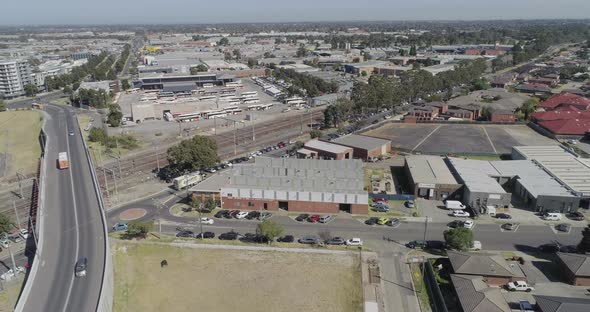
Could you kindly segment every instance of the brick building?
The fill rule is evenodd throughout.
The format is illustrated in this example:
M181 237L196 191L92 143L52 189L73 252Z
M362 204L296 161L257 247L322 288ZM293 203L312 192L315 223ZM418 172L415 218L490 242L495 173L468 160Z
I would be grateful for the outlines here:
M491 121L494 122L515 122L516 118L514 113L506 110L499 110L497 111L493 111L491 115Z
M308 158L331 159L338 160L349 159L353 159L353 149L349 147L313 139L305 143L304 147L302 151L298 151L298 158Z
M391 141L367 136L351 134L336 139L332 141L333 143L344 146L349 147L353 149L353 158L366 160L371 158L375 158L385 154L391 152Z
M559 264L569 283L575 286L590 286L590 256L588 255L569 253L564 253L558 252L557 256L559 260Z
M263 210L276 211L280 209L288 211L322 213L337 213L341 211L357 214L368 214L368 195L364 187L364 179L363 162L359 160L343 160L339 161L325 160L273 158L257 157L254 163L235 166L231 169L217 175L222 177L215 180L212 184L220 183L216 186L207 186L207 190L219 190L222 209L255 210ZM201 183L189 190L196 196L200 196ZM206 183L215 176L201 182Z

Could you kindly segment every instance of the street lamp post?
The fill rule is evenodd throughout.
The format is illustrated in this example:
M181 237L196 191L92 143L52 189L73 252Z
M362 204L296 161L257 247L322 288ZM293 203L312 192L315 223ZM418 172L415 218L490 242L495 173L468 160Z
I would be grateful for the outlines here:
M9 252L11 259L13 267L13 271L15 275L18 274L19 271L17 269L16 262L14 258L14 253L13 255L10 245L12 244L8 243L7 248ZM3 239L8 240L8 235L5 231L2 235Z

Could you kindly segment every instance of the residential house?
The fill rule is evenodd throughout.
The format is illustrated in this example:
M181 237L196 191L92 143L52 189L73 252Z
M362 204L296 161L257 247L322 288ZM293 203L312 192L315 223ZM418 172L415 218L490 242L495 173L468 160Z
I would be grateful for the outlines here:
M489 253L472 253L455 251L449 250L447 254L452 266L454 273L458 274L474 276L481 276L486 283L490 285L500 286L512 281L523 280L527 279L520 267L517 263L508 263L502 255Z
M451 280L454 287L463 312L510 312L512 311L498 287L489 287L481 276L451 274Z
M533 295L539 312L585 312L590 311L590 299L584 298L565 297Z
M557 252L557 256L559 260L559 264L569 283L576 286L590 286L590 255L577 254L573 253L565 253Z

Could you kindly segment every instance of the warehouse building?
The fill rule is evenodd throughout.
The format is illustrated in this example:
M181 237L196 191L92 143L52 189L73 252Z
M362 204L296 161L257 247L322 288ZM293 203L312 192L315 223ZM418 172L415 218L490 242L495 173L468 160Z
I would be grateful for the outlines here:
M557 180L535 161L529 160L499 161L484 161L454 158L448 158L454 173L464 186L463 193L463 203L470 206L479 213L487 213L492 208L510 208L512 195L516 196L532 209L538 212L549 211L570 212L575 211L579 208L580 198L574 194L563 184Z
M353 159L353 149L349 147L313 139L305 143L304 148L299 150L297 153L299 158L308 158L331 159L338 160L349 159Z
M336 144L352 148L353 150L353 158L366 160L372 158L376 158L382 155L389 153L391 150L391 141L372 137L352 134L337 138L331 141Z
M359 160L346 160L338 161L256 157L254 164L237 165L224 173L218 175L226 175L210 183L206 180L192 188L191 192L197 196L213 196L210 191L219 189L223 209L264 210L275 211L281 209L288 211L323 213L337 213L341 211L357 214L368 214L368 193L364 190L363 169L363 163Z
M234 81L234 76L225 74L215 73L208 73L196 75L168 75L161 73L157 73L152 75L147 75L136 80L133 83L134 88L140 88L145 90L156 89L165 90L175 92L184 92L193 90L203 86L204 84L223 85L226 83Z
M461 194L460 192L462 185L458 183L445 162L443 158L437 156L419 155L405 156L405 164L404 168L409 180L410 187L412 192L415 196L427 199L435 200L456 199L460 199Z

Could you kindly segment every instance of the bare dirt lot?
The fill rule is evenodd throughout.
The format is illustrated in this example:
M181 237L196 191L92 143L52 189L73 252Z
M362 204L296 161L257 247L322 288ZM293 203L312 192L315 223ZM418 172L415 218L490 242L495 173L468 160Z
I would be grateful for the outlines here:
M525 145L551 145L558 144L558 142L539 134L525 125L490 125L468 124L411 124L389 123L381 127L362 134L392 140L392 147L406 151L447 154L503 154L510 153L512 146Z
M112 244L115 269L115 296L114 311L187 311L196 309L200 311L239 311L243 312L256 311L331 311L337 312L362 311L362 293L358 258L351 255L212 249L185 248L163 245L117 243ZM167 259L168 266L160 269L160 261Z

